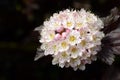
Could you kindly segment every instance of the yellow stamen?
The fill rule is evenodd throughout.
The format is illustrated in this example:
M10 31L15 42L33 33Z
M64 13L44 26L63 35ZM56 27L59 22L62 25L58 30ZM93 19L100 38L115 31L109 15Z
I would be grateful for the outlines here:
M54 26L57 27L59 26L58 23L55 23Z
M86 41L84 40L82 40L80 44L83 46L85 46L86 45Z
M76 40L76 37L74 36L70 36L69 40L73 42L74 41Z
M54 44L53 49L56 50L57 48L56 44L55 46Z
M72 22L67 22L67 27L71 27L72 26Z
M67 55L66 52L63 52L62 55L64 57L68 56Z
M89 22L92 20L90 19L92 18L88 17L85 19Z
M77 23L77 27L79 28L82 27L82 23Z
M67 45L67 43L66 42L62 42L61 45L64 49Z
M93 35L92 38L93 36L93 41L96 41L97 38Z
M71 51L73 53L74 53L78 50L76 48L72 48Z
M55 35L54 34L50 34L50 39L53 39Z

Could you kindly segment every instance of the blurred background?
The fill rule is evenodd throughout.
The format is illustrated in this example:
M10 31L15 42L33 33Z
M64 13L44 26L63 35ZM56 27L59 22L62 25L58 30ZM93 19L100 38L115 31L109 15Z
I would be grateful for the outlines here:
M38 37L39 35L38 33L34 31L34 27L35 28L41 25L42 25L43 21L54 13L68 8L71 9L75 9L79 10L82 8L86 8L84 9L90 10L100 17L104 17L110 14L110 10L115 7L118 7L120 10L120 0L0 0L0 80L89 80L120 80L120 62L116 57L116 60L112 66L109 66L98 60L98 61L94 62L90 65L87 65L87 67L85 71L73 71L73 69L69 68L65 69L67 68L62 69L57 66L53 66L51 63L52 58L50 56L41 58L37 61L33 61L36 53L37 47L41 46L40 45Z

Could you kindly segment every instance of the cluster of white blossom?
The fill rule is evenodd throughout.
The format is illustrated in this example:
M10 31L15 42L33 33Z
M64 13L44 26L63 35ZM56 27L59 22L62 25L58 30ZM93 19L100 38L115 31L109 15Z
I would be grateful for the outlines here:
M50 19L45 21L43 25L43 27L40 33L41 37L40 42L41 44L42 42L41 49L44 50L44 54L45 56L50 55L52 55L53 58L52 63L53 65L57 64L61 67L71 67L75 70L80 69L80 70L84 70L85 68L85 64L90 64L91 62L96 60L96 56L97 52L101 49L101 40L104 36L104 32L100 31L104 26L102 20L90 12L86 11L83 9L80 10L80 11L65 9L67 10L61 11L58 13L54 13L53 16L50 17Z

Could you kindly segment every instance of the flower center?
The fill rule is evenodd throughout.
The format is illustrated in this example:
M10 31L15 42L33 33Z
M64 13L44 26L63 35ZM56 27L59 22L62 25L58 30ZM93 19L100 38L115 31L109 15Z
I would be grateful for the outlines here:
M62 55L62 57L66 57L67 56L66 52L63 52Z
M85 46L86 45L86 41L84 40L82 40L80 44L83 46Z
M72 41L72 42L76 40L75 36L70 36L69 40Z
M56 50L57 48L56 44L55 46L54 44L53 49Z
M72 26L72 22L67 22L67 26L70 27Z
M55 35L54 34L50 34L50 39L53 39Z
M67 43L66 42L62 42L61 45L64 49L67 45Z
M76 48L72 48L71 52L74 53L78 50Z
M82 27L82 23L77 23L77 27L79 28Z

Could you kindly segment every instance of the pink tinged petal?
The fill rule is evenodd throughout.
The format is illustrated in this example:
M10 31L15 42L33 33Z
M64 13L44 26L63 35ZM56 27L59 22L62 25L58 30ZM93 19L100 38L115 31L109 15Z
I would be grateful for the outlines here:
M66 32L69 33L70 31L70 29L66 29Z
M70 29L66 29L66 32L67 34L70 33Z
M76 12L72 14L74 15L73 16L76 18L80 15Z
M63 32L62 35L63 38L66 38L67 34L66 32Z
M61 35L60 34L56 34L55 36L55 40L59 40L61 37Z
M64 27L59 27L59 29L58 27L56 31L58 32L62 32L64 29Z

